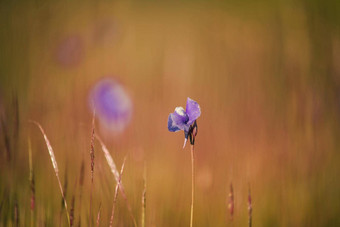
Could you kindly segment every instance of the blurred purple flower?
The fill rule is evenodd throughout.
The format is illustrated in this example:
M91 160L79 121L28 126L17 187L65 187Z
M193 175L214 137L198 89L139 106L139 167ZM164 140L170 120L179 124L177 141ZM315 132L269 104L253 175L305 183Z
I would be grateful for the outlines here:
M201 110L199 104L195 101L188 97L187 100L186 106L186 110L185 111L183 107L176 107L174 113L170 113L168 119L168 130L172 132L175 132L183 129L185 136L184 148L189 135L190 137L190 141L192 145L194 142L194 138L197 133L197 125L196 120L201 114Z
M111 131L118 132L123 131L130 121L132 114L132 102L129 96L122 85L115 80L107 78L108 79L103 79L96 83L90 94L90 104L92 109L96 114L102 126Z

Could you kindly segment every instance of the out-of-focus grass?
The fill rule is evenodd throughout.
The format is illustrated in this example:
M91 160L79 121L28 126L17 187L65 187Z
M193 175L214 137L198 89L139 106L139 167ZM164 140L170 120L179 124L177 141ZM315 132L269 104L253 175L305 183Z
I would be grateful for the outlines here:
M234 226L247 225L247 204L248 182L251 186L253 203L253 224L260 226L339 226L340 183L337 178L339 174L339 104L340 70L339 3L335 1L276 2L272 1L215 3L194 2L161 4L155 2L101 3L81 2L57 3L38 1L16 3L0 2L0 72L1 110L10 140L12 161L6 161L4 138L5 132L1 130L0 219L5 226L14 221L14 203L18 203L20 225L30 224L30 197L27 137L31 137L36 189L36 203L35 218L39 226L58 224L61 207L59 190L43 139L37 130L28 123L29 119L37 120L42 124L54 149L63 181L64 169L68 170L69 191L66 200L71 201L75 181L79 178L81 162L85 159L85 179L81 205L76 196L75 223L80 219L85 226L89 218L91 114L88 107L87 94L93 83L103 76L113 76L123 83L133 99L134 113L132 123L122 135L114 136L106 135L98 128L96 132L102 136L118 166L122 163L124 155L128 154L123 182L136 219L141 219L144 160L147 166L147 193L146 226L185 226L189 224L190 210L190 154L188 148L182 151L183 135L169 133L166 126L168 114L179 104L185 105L187 95L198 101L202 109L202 115L198 120L199 133L196 144L197 176L194 226L223 226L228 218L226 203L229 182L233 182L235 198ZM115 182L100 150L99 144L95 144L95 167L93 199L93 221L101 204L101 224L106 225L109 221L114 193ZM114 223L119 226L133 225L122 197L118 197ZM15 94L19 97L19 137L15 136ZM58 60L58 53L65 44L68 58L64 61ZM64 212L63 224L67 224Z

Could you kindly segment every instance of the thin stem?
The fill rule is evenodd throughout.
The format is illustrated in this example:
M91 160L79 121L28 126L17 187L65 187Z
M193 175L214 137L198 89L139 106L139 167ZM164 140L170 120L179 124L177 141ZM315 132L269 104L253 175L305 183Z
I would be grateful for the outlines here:
M113 203L111 216L110 221L110 225L108 226L112 227L113 223L114 214L115 210L115 207L118 195L118 190L121 184L122 173L123 175L126 160L126 156L125 156L121 169L118 181L115 188L115 191Z
M58 182L59 186L62 196L64 202L65 208L67 214L68 222L69 227L70 225L70 217L68 211L67 204L63 190L59 176L59 170L56 159L54 153L53 149L42 127L38 122L34 121L29 121L32 123L36 125L40 130L43 135L51 160Z
M99 227L100 222L101 210L101 204L100 202L99 209L97 216L97 227Z
M31 141L29 137L28 139L28 143L29 161L29 166L30 172L29 177L31 193L31 207L30 211L31 215L31 227L35 226L34 225L34 190L33 173L32 155Z
M64 202L64 204L66 211L68 223L69 227L70 225L70 218L69 214L66 200L63 189L61 183L59 176L59 175L60 174L56 173L57 178L60 190L61 190L62 197Z
M90 198L90 209L89 226L91 227L92 225L92 199L93 187L94 169L94 158L95 160L94 151L94 145L95 127L95 111L94 111L92 119L92 127L91 142L90 149L91 167L91 181Z
M145 227L145 221L146 205L146 165L144 162L144 171L143 178L144 184L144 188L142 196L142 215L141 226L144 227Z
M191 145L191 156L192 172L192 187L191 204L191 210L190 227L194 226L193 225L193 214L194 200L195 184L195 175L194 158L194 145Z
M248 196L248 226L251 227L252 227L252 201L251 196L250 185L249 183Z
M98 135L95 135L95 137L101 145L103 153L104 153L105 157L113 175L118 185L120 175L114 162L107 148ZM128 210L133 221L135 227L137 227L136 219L134 218L131 207L128 201L125 193L124 188L122 183L120 183L118 188L122 195L122 196L126 203Z
M111 215L110 221L110 225L108 226L112 227L113 223L114 214L115 210L115 206L118 194L118 190L120 182L118 183L117 184L115 188L115 191L113 203Z
M82 195L84 179L84 173L85 169L83 168L85 168L84 163L84 159L83 157L80 171L80 176L79 183L80 187L79 194L79 203L78 208L79 206L79 210L78 214L79 212L78 226L81 226L81 219L80 215L81 216L82 200Z
M34 218L33 220L34 216L33 210L31 210L31 227L35 226L34 225Z
M89 217L90 215L89 220L90 218L89 222L89 226L91 227L92 223L92 199L93 185L93 178L91 179L90 194L90 213Z

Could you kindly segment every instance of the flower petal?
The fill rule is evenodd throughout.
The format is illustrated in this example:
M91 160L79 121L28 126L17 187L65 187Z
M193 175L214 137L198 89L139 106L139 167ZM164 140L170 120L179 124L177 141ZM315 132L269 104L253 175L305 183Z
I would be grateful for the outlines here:
M175 123L179 128L183 130L184 129L184 125L188 122L189 118L185 111L183 107L176 107L174 112L173 114L173 118L172 118Z
M177 115L178 120L179 120L184 123L186 124L188 122L189 118L185 111L183 107L176 107L175 110L174 114Z
M188 130L189 126L185 124L188 122L189 118L185 112L186 111L182 108L184 107L176 107L174 113L171 113L169 116L168 123L168 127L169 131L178 131L177 127L178 128L181 130Z
M188 120L187 124L190 125L201 115L201 110L199 104L195 101L188 97L187 100L186 109L186 113L189 118L189 122Z
M180 130L179 126L178 128L177 126L172 119L172 117L173 113L171 113L170 115L169 113L168 122L168 130L172 132L175 132Z

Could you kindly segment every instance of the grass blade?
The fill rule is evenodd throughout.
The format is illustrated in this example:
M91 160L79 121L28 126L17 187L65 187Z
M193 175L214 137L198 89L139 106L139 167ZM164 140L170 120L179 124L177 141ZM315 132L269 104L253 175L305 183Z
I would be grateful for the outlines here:
M94 146L95 128L95 112L93 113L92 122L92 127L90 151L91 165L91 181L90 198L90 218L89 223L90 227L91 227L92 223L92 201L93 187L94 169L94 161L95 157L94 152Z
M101 203L100 203L98 212L97 217L97 227L99 227L101 214Z
M95 135L96 138L101 145L104 155L112 173L113 174L117 184L119 184L119 189L121 193L123 198L125 201L131 217L134 223L134 226L138 226L137 225L136 221L132 213L132 210L130 205L127 199L123 185L123 183L121 182L119 183L119 173L118 171L115 163L107 148L103 142L98 135Z
M74 222L74 215L75 201L75 195L73 194L71 202L70 215L70 226L73 226Z
M144 162L144 171L143 175L144 187L142 197L142 209L141 222L141 226L144 227L145 227L145 220L146 214L145 216L146 210L146 166Z
M252 202L251 195L250 186L249 184L248 195L248 226L251 227L252 225Z
M117 169L116 165L110 153L105 145L101 139L98 135L95 135L96 138L100 144L105 157L108 164L112 173L113 174L116 181L117 184L119 180L119 173Z
M228 197L229 197L228 207L230 215L230 220L233 221L234 209L234 192L232 183L230 183L230 189Z
M111 216L110 221L110 227L112 227L114 214L115 210L115 205L117 200L118 194L118 190L120 186L121 182L122 175L124 170L126 160L126 156L125 156L121 169L119 179L117 185L116 183L114 198L113 203Z
M10 139L7 126L4 118L3 114L1 114L1 125L3 137L6 153L7 159L9 162L11 159L11 150Z
M59 175L59 171L57 163L52 146L51 146L46 134L45 133L42 127L38 122L34 121L29 121L32 123L36 125L40 130L44 138L50 156L54 171L57 178L58 182L62 197L64 201L65 208L67 215L68 223L70 227L70 218L68 210L67 204L62 186Z
M31 227L35 226L34 225L34 217L35 199L35 186L34 177L33 168L32 157L32 153L31 142L29 138L28 140L28 144L29 162L29 169L30 173L29 174L29 178L31 194L31 202L30 206L31 218Z

